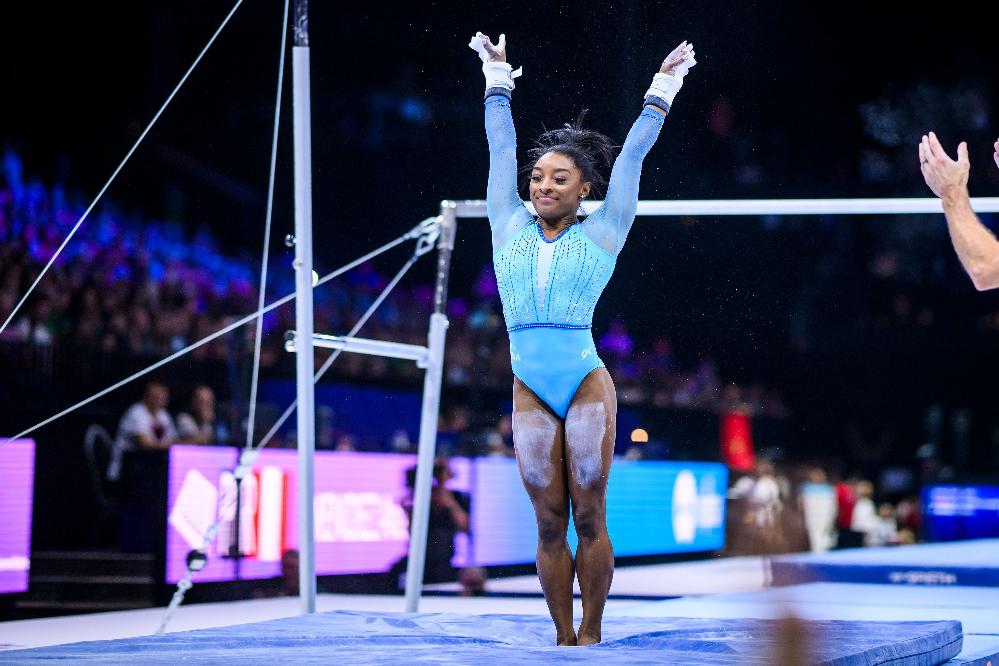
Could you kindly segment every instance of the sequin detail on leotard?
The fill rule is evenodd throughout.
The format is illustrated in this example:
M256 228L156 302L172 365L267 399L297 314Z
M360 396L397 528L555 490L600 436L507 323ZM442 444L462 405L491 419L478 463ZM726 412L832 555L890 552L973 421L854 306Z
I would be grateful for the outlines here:
M600 248L589 238L580 224L572 224L556 240L550 241L544 237L539 226L535 223L523 227L519 234L494 254L494 266L501 300L508 330L515 330L531 326L547 326L559 328L586 328L592 324L593 314L598 299L609 281L615 265L615 258ZM540 270L550 265L547 275L539 275L539 260L543 252L551 254L550 261L541 262Z

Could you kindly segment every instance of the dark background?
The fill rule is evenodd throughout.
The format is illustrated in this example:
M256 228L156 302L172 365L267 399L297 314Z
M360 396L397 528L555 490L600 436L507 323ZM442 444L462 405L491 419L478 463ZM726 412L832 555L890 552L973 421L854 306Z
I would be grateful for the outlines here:
M508 36L510 61L526 68L515 93L514 108L522 148L541 128L571 120L585 106L590 125L621 141L639 109L642 94L665 54L684 38L696 44L698 60L643 174L642 198L921 196L929 194L914 167L889 185L865 183L860 177L859 156L868 143L858 106L876 100L907 102L902 92L919 82L947 91L964 85L995 103L995 28L986 11L963 6L952 12L905 12L871 3L818 6L787 2L755 2L705 7L663 2L555 3L422 3L405 7L315 2L311 8L316 258L331 263L355 256L435 211L440 198L483 198L486 170L479 62L466 43L475 30ZM4 11L1 71L6 97L0 108L0 141L20 151L30 172L49 180L60 175L89 195L95 194L232 5L223 2L87 3L41 1L9 5ZM230 247L260 254L282 4L247 0L108 193L115 203L210 229ZM621 266L637 266L643 275L660 275L668 291L723 292L709 310L764 295L772 288L745 282L743 270L762 280L778 272L781 250L748 245L740 220L722 220L716 235L701 228L686 243L673 220L650 219L638 224ZM953 118L927 110L920 119L951 148L962 138L971 142L973 193L996 192L999 176L991 162L991 128L977 134L950 132ZM291 230L290 75L286 81L276 202L275 238ZM464 224L455 268L459 277L489 260L482 223ZM622 271L600 309L623 307L629 320L640 326L642 312L626 310L639 283ZM713 104L727 105L730 129L723 141L711 130ZM752 187L737 185L732 161L748 162L758 174ZM675 311L674 300L656 300L655 307ZM918 134L902 138L912 149L913 166Z
M915 147L921 133L934 128L951 153L959 140L970 141L973 196L999 195L991 143L999 133L995 76L999 62L996 22L984 4L952 3L927 10L876 3L798 3L534 2L373 4L313 2L311 7L315 254L320 265L334 266L396 236L437 209L440 199L483 198L487 173L479 60L466 44L475 30L508 36L509 61L525 67L512 101L522 149L541 130L570 120L587 107L589 125L621 142L641 107L641 97L663 57L685 38L695 45L699 64L691 71L643 172L642 199L930 196L919 174ZM637 222L595 319L596 330L621 317L639 340L666 334L681 354L715 357L725 378L775 386L793 411L800 455L872 450L887 436L893 443L883 460L912 463L930 403L974 410L976 473L994 473L999 460L996 432L997 335L983 332L982 319L999 310L999 297L974 293L947 241L942 216L868 217L770 219L642 218ZM16 149L31 175L70 183L88 197L96 193L231 7L227 2L91 3L40 1L5 5L0 27L0 145ZM261 253L282 3L247 0L107 194L117 206L211 230L229 252ZM932 270L912 286L930 295L944 324L927 335L869 339L850 324L852 313L878 300L859 278L878 248L909 245ZM289 57L280 138L273 251L291 257L279 240L292 231L290 73ZM491 258L485 220L466 220L461 225L451 278L457 294ZM903 117L893 138L879 140L864 107ZM810 311L811 336L796 334L796 319ZM431 261L417 267L416 279L431 280ZM886 167L873 178L871 160Z
M941 87L972 86L994 103L993 76L999 63L994 23L986 11L958 3L953 12L905 12L872 4L831 3L823 7L787 2L749 2L723 8L659 2L608 2L572 7L562 3L418 3L407 7L315 2L311 6L315 212L318 253L349 256L434 210L440 198L481 198L484 194L486 148L481 123L481 76L476 55L465 45L475 30L508 36L510 62L526 66L513 100L522 146L543 127L569 121L585 106L591 125L620 141L640 109L641 96L664 56L683 38L695 43L698 60L643 177L642 198L867 196L877 194L860 182L857 161L866 141L857 107L920 81ZM82 3L41 1L9 4L4 11L0 140L21 152L30 171L47 178L63 173L86 192L96 192L229 10L227 2ZM206 225L232 245L258 249L246 231L262 227L282 3L247 0L108 194L117 202L138 207L147 213ZM709 132L711 105L722 97L731 108L731 134L746 142L766 175L755 193L737 187ZM278 200L279 225L290 226L290 78L286 81ZM999 180L991 168L991 144L971 144L975 194ZM952 119L926 114L926 129L936 129L947 147L978 137L947 134ZM916 171L891 194L920 197L927 192ZM419 118L404 120L403 104L417 104ZM638 262L641 241L628 248ZM640 226L660 228L669 222L657 220Z

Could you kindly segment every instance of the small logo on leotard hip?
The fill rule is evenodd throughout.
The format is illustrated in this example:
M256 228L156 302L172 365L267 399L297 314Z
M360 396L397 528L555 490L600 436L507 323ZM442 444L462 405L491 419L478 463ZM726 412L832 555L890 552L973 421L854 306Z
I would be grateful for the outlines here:
M593 348L585 348L581 353L581 359L585 359L595 352Z
M515 347L511 345L510 351L511 357L511 361L520 361L521 359L520 355L517 353Z

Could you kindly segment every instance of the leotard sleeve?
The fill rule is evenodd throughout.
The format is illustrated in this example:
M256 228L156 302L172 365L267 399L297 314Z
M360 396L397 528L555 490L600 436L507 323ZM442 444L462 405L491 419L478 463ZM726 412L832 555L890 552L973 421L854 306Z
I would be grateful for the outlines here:
M594 242L613 256L619 253L631 228L637 209L640 176L643 160L655 143L664 122L663 114L645 106L631 129L614 164L604 203L584 221L584 228Z
M504 94L488 94L485 100L485 122L489 151L489 171L487 191L487 214L492 232L493 249L498 249L513 237L522 227L533 219L520 197L517 186L516 135L510 108L510 98Z

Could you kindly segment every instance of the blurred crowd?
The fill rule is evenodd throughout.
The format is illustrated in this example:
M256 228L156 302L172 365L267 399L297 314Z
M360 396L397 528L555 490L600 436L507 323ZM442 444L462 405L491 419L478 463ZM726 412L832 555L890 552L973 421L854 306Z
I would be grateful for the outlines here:
M885 486L879 490L873 481L854 475L828 474L823 466L798 464L781 469L770 460L760 459L752 472L735 477L728 491L729 514L726 550L731 554L772 554L801 551L822 552L833 549L903 545L916 543L920 539L921 511L919 497L902 490Z
M156 222L108 207L92 212L3 335L4 339L47 345L69 345L81 350L149 356L165 355L222 327L230 317L255 309L254 272L248 263L225 256L205 230L189 236L180 224ZM66 238L86 207L59 183L50 187L24 179L19 158L8 151L3 160L4 181L0 190L0 317L5 319ZM195 357L220 356L226 354L224 340L196 351Z
M170 389L165 383L154 380L147 383L140 400L129 407L119 421L110 450L106 477L115 481L121 477L124 454L128 452L162 450L178 443L197 445L230 445L224 422L216 418L216 404L214 391L209 386L197 385L191 393L189 401L177 414L176 419L168 409L170 402Z
M179 223L154 221L103 206L85 221L0 339L49 346L67 346L80 351L154 358L178 351L256 309L258 288L255 264L248 258L228 255L204 228L190 236ZM787 415L779 394L761 385L741 386L724 380L711 357L694 357L684 364L678 361L669 339L661 335L646 341L638 339L621 320L613 320L604 332L596 332L598 351L614 377L622 403L710 410L738 407L752 413L780 416ZM0 202L0 318L6 318L69 233L85 208L62 184L48 186L25 178L19 157L10 151L4 155ZM513 380L496 281L491 266L484 266L475 282L465 292L456 285L448 304L449 320L445 375L448 385L507 390ZM316 291L316 331L344 332L356 323L390 281L369 262L348 273L332 287ZM427 321L432 305L432 285L401 283L367 322L361 336L425 345ZM423 372L410 362L346 353L335 364L332 375L345 378L418 380ZM292 368L290 357L283 349L283 331L294 328L294 308L287 306L265 317L261 366ZM193 350L193 359L252 359L253 329L252 325ZM271 300L295 290L285 257L274 258L268 290Z

